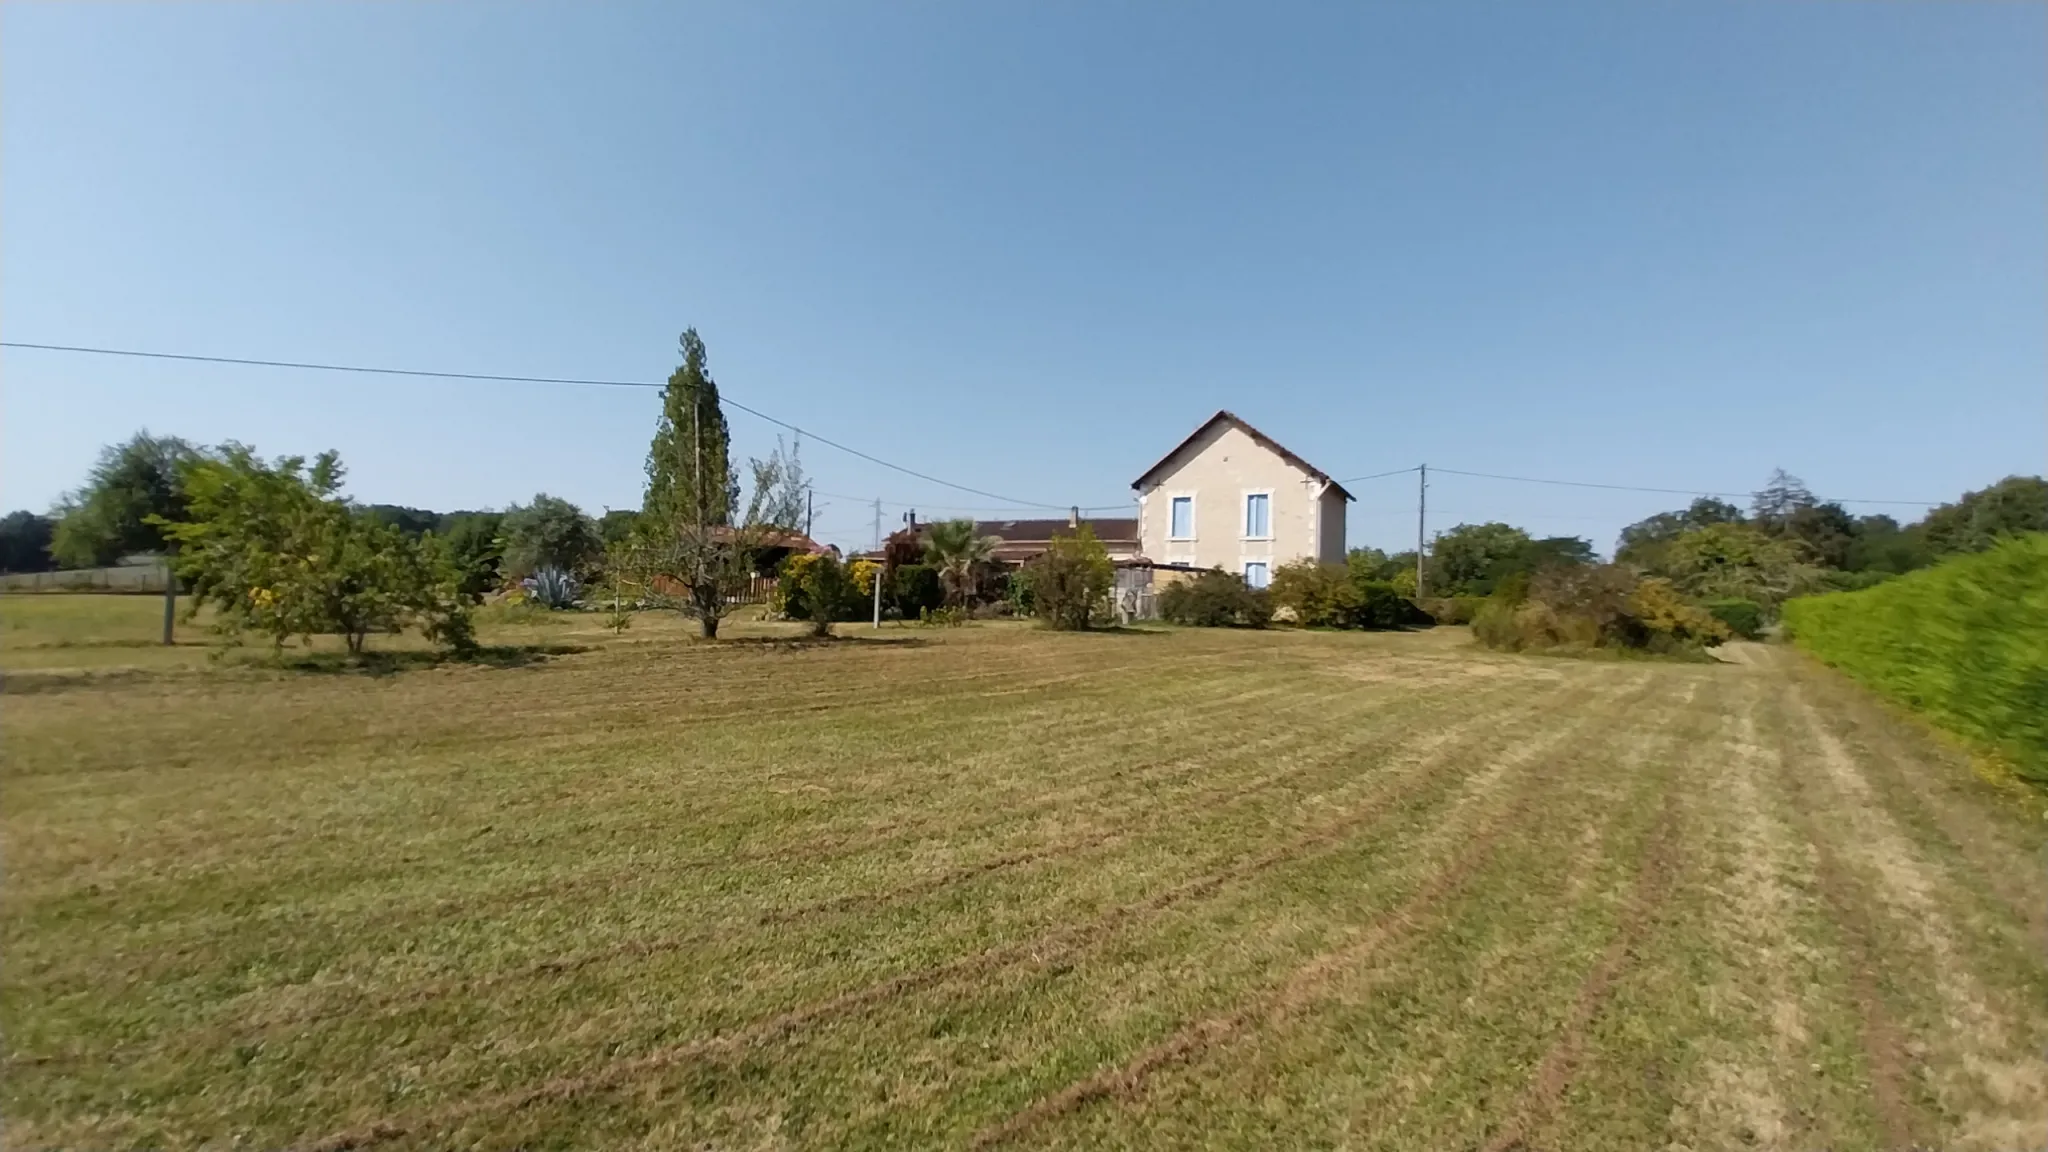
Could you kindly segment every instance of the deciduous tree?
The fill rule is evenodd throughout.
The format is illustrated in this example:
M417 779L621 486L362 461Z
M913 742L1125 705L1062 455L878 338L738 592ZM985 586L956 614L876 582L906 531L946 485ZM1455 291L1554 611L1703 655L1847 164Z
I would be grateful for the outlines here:
M587 573L604 553L604 543L595 524L579 507L567 500L539 492L529 504L511 506L504 515L500 527L503 555L503 576L518 580L542 568L556 568L578 577Z
M434 536L415 539L349 505L338 493L344 471L335 452L322 453L308 469L303 457L283 457L268 464L243 445L227 445L218 459L200 460L184 469L185 521L151 520L176 547L178 571L193 591L192 614L208 604L214 608L214 630L233 642L249 631L268 636L276 647L292 636L340 635L351 654L361 654L369 634L417 624L430 639L461 649L473 644L467 606L458 591L459 575Z
M1967 493L1956 502L1936 507L1924 520L1925 543L1933 556L1982 551L2009 537L2025 533L2048 531L2048 480L2031 476L2011 476L1986 488Z
M50 552L56 524L48 517L24 510L17 510L0 519L0 572L19 573L44 572L56 567Z
M126 554L166 550L166 536L159 523L176 523L184 518L186 501L180 485L180 471L201 456L197 449L179 437L154 437L145 429L124 443L105 447L82 488L60 500L51 551L62 567L97 567L113 564Z
M1489 593L1502 565L1524 556L1532 541L1525 531L1504 523L1491 522L1483 524L1461 524L1439 535L1431 546L1428 578L1431 595L1483 595Z
M800 462L800 437L786 449L778 436L776 447L767 459L749 459L753 488L759 503L759 515L764 524L789 531L806 531L810 499L810 486Z
M1110 608L1109 597L1114 584L1114 568L1105 548L1085 523L1070 534L1055 534L1046 551L1030 563L1028 576L1034 610L1050 627L1084 631L1103 621ZM967 523L969 539L972 535L972 521Z

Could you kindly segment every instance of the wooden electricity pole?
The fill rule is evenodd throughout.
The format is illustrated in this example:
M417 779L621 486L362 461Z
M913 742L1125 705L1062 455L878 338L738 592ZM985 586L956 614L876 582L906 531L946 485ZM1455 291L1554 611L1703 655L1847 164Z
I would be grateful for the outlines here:
M1427 468L1426 463L1419 466L1418 511L1418 527L1416 569L1416 586L1418 600L1426 595L1425 584L1426 512Z

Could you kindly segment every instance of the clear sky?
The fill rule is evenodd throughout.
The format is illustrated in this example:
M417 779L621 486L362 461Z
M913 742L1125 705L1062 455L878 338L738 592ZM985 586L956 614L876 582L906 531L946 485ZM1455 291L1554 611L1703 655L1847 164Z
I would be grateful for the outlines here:
M480 372L662 380L683 326L698 327L727 396L919 470L1025 501L1129 507L1131 480L1216 408L1229 407L1340 479L1413 465L1662 487L1748 490L1782 464L1824 496L1940 500L2048 459L2048 9L2032 4L1475 4L910 3L9 5L0 14L0 339ZM657 392L361 378L7 351L0 353L0 504L40 508L79 479L99 446L142 427L284 454L339 448L358 499L440 508L503 506L545 489L596 510L636 505ZM1610 546L1619 525L1685 499L1444 477L1432 487L1433 526L1497 518ZM810 445L823 539L867 543L877 495L925 514L991 504ZM1413 540L1413 476L1357 484L1350 539L1396 547ZM734 411L735 458L766 453L776 429Z

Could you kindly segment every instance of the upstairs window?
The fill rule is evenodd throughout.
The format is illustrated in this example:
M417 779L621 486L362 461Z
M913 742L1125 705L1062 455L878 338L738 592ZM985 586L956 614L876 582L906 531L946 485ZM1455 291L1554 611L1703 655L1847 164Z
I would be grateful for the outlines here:
M1170 513L1170 538L1177 540L1193 539L1193 496L1176 496L1171 498Z
M1264 493L1253 493L1246 496L1244 534L1247 538L1261 539L1270 538L1269 495Z

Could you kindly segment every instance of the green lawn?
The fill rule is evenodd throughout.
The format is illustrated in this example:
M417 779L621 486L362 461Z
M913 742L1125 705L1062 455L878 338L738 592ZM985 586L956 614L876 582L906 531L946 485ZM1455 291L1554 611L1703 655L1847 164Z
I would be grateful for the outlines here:
M653 618L614 638L591 617L492 621L484 638L518 660L316 672L206 659L203 650L94 647L124 605L92 628L22 597L0 599L9 680L0 706L7 869L0 1004L10 1147L785 1148L1017 1146L1215 1148L2013 1148L2048 1134L2048 974L2041 831L1948 754L1794 652L1752 646L1743 665L1616 663L1486 655L1454 631L1386 636L1209 630L1065 636L1018 625L845 631L863 639L804 645L783 625L749 624L714 646Z

